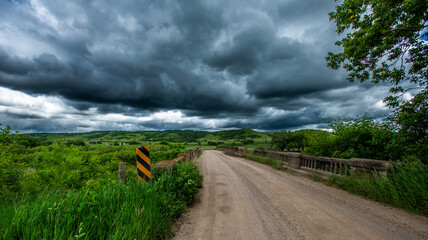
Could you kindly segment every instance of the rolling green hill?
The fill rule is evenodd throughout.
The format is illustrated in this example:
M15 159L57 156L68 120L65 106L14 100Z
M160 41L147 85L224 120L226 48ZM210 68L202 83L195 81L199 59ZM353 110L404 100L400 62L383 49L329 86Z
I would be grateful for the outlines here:
M101 144L105 145L119 143L135 144L151 142L164 141L174 142L193 143L201 145L217 145L214 143L240 144L246 140L250 142L265 142L265 136L271 135L268 133L260 132L250 129L238 129L234 130L229 130L212 132L204 131L182 130L147 131L98 131L83 133L34 133L29 135L36 137L45 142L64 141L83 141L88 144Z

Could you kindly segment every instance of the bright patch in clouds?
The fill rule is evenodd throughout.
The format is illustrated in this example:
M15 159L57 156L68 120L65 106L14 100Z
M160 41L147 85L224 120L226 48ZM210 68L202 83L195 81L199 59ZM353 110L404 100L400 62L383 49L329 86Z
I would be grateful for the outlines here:
M47 118L61 114L70 114L77 113L77 110L72 107L66 105L63 100L57 97L49 96L37 96L35 97L18 91L12 90L6 88L0 87L0 112L8 112L20 114L29 114L27 113L38 115Z
M219 128L224 121L216 119L202 119L199 117L190 117L177 110L164 111L160 111L145 115L139 114L135 116L127 115L119 113L100 113L97 108L90 108L87 110L81 111L67 104L65 100L59 97L47 96L32 96L21 92L0 87L0 114L8 114L27 117L30 122L31 119L52 120L67 123L72 122L79 123L83 126L78 126L73 130L77 132L82 132L106 129L139 130L150 130L159 129L151 127L152 125L173 124L177 126L183 125L189 128L197 129L202 128L206 129Z

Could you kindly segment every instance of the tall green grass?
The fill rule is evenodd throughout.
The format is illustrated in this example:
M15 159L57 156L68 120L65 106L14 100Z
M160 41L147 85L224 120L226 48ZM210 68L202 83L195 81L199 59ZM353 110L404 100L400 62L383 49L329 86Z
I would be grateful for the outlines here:
M198 190L202 185L202 177L197 166L191 163L181 163L173 170L160 176L157 180L149 184L143 184L134 181L124 185L117 184L103 188L74 190L67 193L56 191L45 192L38 197L24 197L14 204L10 203L2 207L0 211L0 239L164 239L173 236L171 226L175 218L185 211L186 205L191 203L194 199Z
M278 159L274 159L269 157L264 157L252 155L244 153L244 154L240 155L243 157L251 160L257 162L267 165L268 165L275 169L281 170L283 169L282 165L282 161Z
M151 191L151 187L138 183L134 183L124 186L118 185L104 190L94 191L81 191L71 192L64 196L57 192L50 192L33 201L25 200L17 207L7 210L14 216L9 218L9 226L3 226L8 223L2 222L2 238L7 239L105 239L132 239L136 237L143 239L165 238L171 235L170 225L172 220L168 218L168 210L163 208L160 196Z
M389 169L387 178L376 175L359 175L355 173L345 177L341 176L333 175L327 180L327 184L331 185L335 185L347 191L381 202L405 209L409 211L428 216L428 166L418 162L406 162L397 167Z

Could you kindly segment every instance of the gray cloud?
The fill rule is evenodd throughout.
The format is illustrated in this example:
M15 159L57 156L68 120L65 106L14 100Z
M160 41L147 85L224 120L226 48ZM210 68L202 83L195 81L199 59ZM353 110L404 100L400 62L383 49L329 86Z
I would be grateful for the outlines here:
M216 128L249 127L268 130L299 127L326 123L333 114L327 112L332 110L324 104L334 105L336 115L350 115L360 113L362 109L367 109L376 116L385 116L385 109L368 108L384 97L386 90L380 86L354 86L355 93L370 91L374 94L371 100L363 103L355 101L356 95L337 96L336 92L346 91L350 86L343 71L334 71L327 68L324 58L328 52L335 49L332 43L339 38L335 33L334 24L328 21L328 12L334 10L334 2L289 0L285 1L138 1L96 1L0 1L0 86L26 93L32 96L51 96L59 98L78 115L95 118L107 114L115 113L127 116L143 116L158 112L179 111L188 119L183 122L158 123L146 121L143 126L133 121L126 123L133 128ZM46 117L34 125L20 120L17 127L38 131L101 129L111 129L107 124L97 120L90 124L78 119L70 125L59 115ZM8 112L3 111L2 121L13 121L19 119L35 119L35 113L25 113L13 114L8 107ZM334 101L347 102L353 107L338 104ZM204 125L203 121L212 121L215 125ZM191 121L193 116L202 121L196 123ZM265 114L265 109L273 109L269 116ZM294 114L284 114L290 110Z

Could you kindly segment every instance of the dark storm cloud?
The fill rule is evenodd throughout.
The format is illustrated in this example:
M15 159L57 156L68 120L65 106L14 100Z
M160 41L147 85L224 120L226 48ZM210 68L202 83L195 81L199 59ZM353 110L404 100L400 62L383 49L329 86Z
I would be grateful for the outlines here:
M248 120L236 120L225 123L222 127L225 128L243 128L262 129L267 130L290 129L295 129L309 125L321 124L324 126L329 120L321 117L320 118L320 114L317 110L311 109L304 109L306 110L295 112L285 113L278 116L273 116L262 121L258 119Z
M27 61L20 59L17 57L10 56L5 50L0 47L0 60L1 58L0 71L3 73L16 75L20 75L25 74L33 70L33 66Z
M7 111L5 111L5 115L7 115L12 118L17 119L42 119L43 117L37 114L33 114L19 113L15 113Z
M323 1L315 0L306 0L304 1L280 1L278 4L277 11L279 18L283 21L294 21L292 22L304 21L308 23L312 23L316 20L323 19L326 17L325 14L333 10L332 6L334 5L331 3L327 3Z
M275 37L275 31L269 23L263 22L263 20L243 29L234 36L233 35L231 46L212 52L213 56L205 60L209 66L222 70L227 70L234 74L247 75L257 70L260 64L263 60L263 54L274 41Z
M334 25L328 21L328 12L334 10L334 2L312 0L308 1L291 0L285 1L113 1L40 1L0 1L0 86L35 95L59 96L80 115L119 113L129 116L141 116L159 111L178 110L190 117L225 120L217 123L216 127L252 127L260 129L292 128L310 124L324 123L328 120L323 114L328 108L317 103L330 100L330 90L347 88L346 74L328 69L324 59L328 51L334 50L333 44L337 37L334 31ZM196 123L168 123L161 126L154 122L144 122L146 128L178 128L205 127ZM275 111L296 111L292 114L281 114L263 115L264 111L271 108ZM93 125L82 123L83 129ZM27 125L39 130L39 125Z
M314 58L313 54L307 50L309 46L302 44L296 44L288 48L295 48L297 53L290 58L284 58L273 61L270 55L268 59L272 61L265 61L259 69L257 73L250 77L247 83L247 88L250 94L255 95L258 99L279 98L292 98L315 92L323 91L334 88L340 88L346 86L348 83L344 81L345 76L338 78L341 74L325 68L325 63L320 61L318 57ZM271 51L277 53L281 51Z

